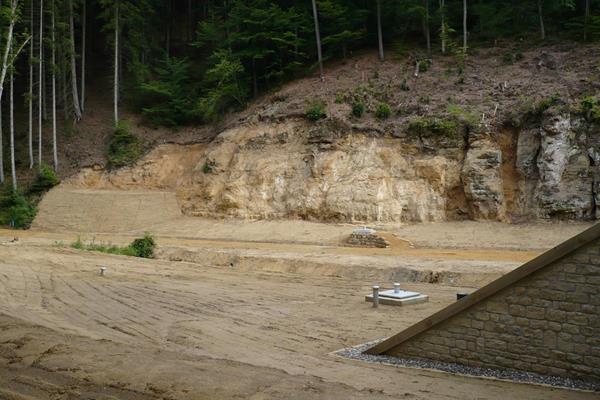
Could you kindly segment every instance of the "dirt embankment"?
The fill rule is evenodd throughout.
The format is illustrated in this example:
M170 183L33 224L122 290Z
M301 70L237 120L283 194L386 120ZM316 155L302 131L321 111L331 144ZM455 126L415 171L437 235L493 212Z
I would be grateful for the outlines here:
M92 189L175 190L183 213L196 216L262 219L287 218L345 222L424 222L471 219L515 222L544 219L594 219L597 213L593 190L600 178L591 155L600 153L599 129L577 112L581 98L589 92L591 83L597 78L596 61L600 55L596 47L559 45L525 50L521 61L508 65L500 55L513 49L486 49L470 58L463 77L456 78L456 60L450 57L435 57L429 70L414 78L412 60L377 62L368 54L330 68L324 84L310 77L289 84L275 94L259 99L243 112L229 117L220 127L213 127L214 136L198 133L198 144L163 144L154 149L135 166L107 173L100 166L84 170L68 182L73 186ZM324 101L326 117L314 123L305 119L305 109L316 100ZM380 103L388 103L393 113L386 119L375 118L375 110ZM360 118L351 115L351 104L364 102L367 112ZM187 131L188 140L194 142L192 131ZM176 133L172 140L182 142Z

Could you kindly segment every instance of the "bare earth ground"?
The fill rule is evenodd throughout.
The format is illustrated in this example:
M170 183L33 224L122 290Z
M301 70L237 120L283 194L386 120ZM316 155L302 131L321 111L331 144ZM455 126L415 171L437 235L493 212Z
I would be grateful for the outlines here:
M78 194L47 196L48 200L67 204L43 203L34 229L27 231L0 230L0 399L228 399L233 398L268 399L501 399L509 395L517 399L593 399L597 394L493 380L458 376L432 371L377 365L336 358L331 351L391 335L454 301L457 291L471 291L581 230L590 224L545 224L518 226L488 223L455 223L379 227L393 245L387 249L361 249L344 247L341 242L354 226L291 221L249 222L187 218L179 215L169 193L83 191ZM159 242L158 259L148 260L73 250L67 245L78 237L98 242L127 243L145 227L150 225ZM407 289L428 293L431 302L408 307L372 309L363 297L374 282L388 285L399 279ZM105 278L98 275L99 266L109 267Z
M330 354L334 350L392 334L453 301L457 288L426 284L405 284L407 288L422 291L432 296L430 303L400 308L384 307L374 310L362 298L369 288L369 282L327 276L242 270L208 264L146 260L84 252L32 243L25 239L10 245L5 240L0 249L0 398L13 399L50 398L138 399L147 398L184 399L274 398L281 399L362 399L405 398L415 399L504 398L508 392L513 398L534 399L592 399L596 394L562 390L546 387L464 377L431 371L375 365L336 358ZM97 272L100 265L108 266L107 277L100 277Z

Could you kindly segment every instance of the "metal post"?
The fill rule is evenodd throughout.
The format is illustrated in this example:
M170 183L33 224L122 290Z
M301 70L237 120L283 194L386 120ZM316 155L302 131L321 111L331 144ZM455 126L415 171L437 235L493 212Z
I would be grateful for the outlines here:
M394 293L398 294L400 291L400 283L396 282L395 284L394 282Z
M100 270L100 275L103 276L105 275L105 272L107 268L105 267L101 267Z
M379 287L378 285L374 285L372 288L373 292L373 308L377 308L379 304Z

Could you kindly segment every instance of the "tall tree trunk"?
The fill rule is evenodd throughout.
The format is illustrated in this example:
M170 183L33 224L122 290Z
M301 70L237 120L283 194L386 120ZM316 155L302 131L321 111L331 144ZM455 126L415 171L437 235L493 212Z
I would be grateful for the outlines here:
M0 103L0 184L3 184L5 181L4 166L4 162L3 158L4 158L3 140L2 119L2 114L1 101ZM1 5L1 0L0 1L0 7Z
M382 34L381 13L381 0L377 0L377 21L378 37L379 53L379 57L380 61L384 61L384 56L383 41Z
M117 126L119 122L118 110L119 90L119 1L117 0L115 4L115 36L114 59L114 112L115 126Z
M188 18L188 25L187 40L189 43L192 39L193 35L193 29L194 15L192 7L192 0L188 0L187 4Z
M165 44L166 52L167 57L170 57L170 53L171 31L172 9L172 0L167 0L167 24Z
M2 116L1 103L0 105L0 184L3 184L5 181L4 167L3 152L4 152L3 147L3 137L2 120Z
M440 4L441 26L441 48L442 54L446 54L446 38L447 32L446 34L445 13L445 0L440 0L439 4Z
M73 9L72 0L69 0L68 7L69 5L69 11L70 47L71 80L72 82L73 109L76 121L79 121L81 118L81 111L79 103L78 93L77 76L76 60L75 41L74 26Z
M15 156L14 123L14 70L15 69L11 68L10 73L10 83L9 116L10 131L11 163L11 168L12 182L13 192L17 193L17 182L15 162ZM13 54L12 47L12 42L11 45L11 59Z
M428 58L431 58L431 40L430 36L429 19L429 0L423 0L423 5L425 10L425 14L422 22L423 24L423 28L424 34L426 39L427 53Z
M68 100L67 90L66 59L66 54L62 46L59 48L60 52L60 68L61 74L62 100L63 118L65 122L69 119Z
M467 38L468 34L467 27L467 0L463 0L463 51L466 55L467 49Z
M42 109L43 93L42 91L43 87L42 83L43 69L43 1L45 0L40 0L40 11L39 34L39 75L38 98L38 160L40 171L42 166L42 144L43 146L42 137Z
M51 61L52 63L51 68L52 100L52 125L53 147L53 155L54 167L55 171L58 171L57 137L57 129L56 106L56 53L55 46L56 48L55 35L55 0L52 0L52 12L51 21L52 27L51 38L52 44Z
M583 40L587 42L588 36L588 32L589 20L591 12L591 9L590 0L585 0L585 6L584 25Z
M321 41L319 29L318 17L318 13L317 9L316 0L312 0L313 15L314 17L315 30L317 49L319 67L320 73L320 78L322 82L324 80L323 67L322 56Z
M28 97L29 114L28 139L29 161L29 168L32 169L34 165L33 144L33 92L34 68L33 66L34 50L34 0L31 0L30 6L30 30L31 36L29 60L29 92Z
M545 30L543 17L542 0L537 0L538 14L539 18L540 30L540 36L542 40L545 40Z
M84 112L85 98L85 73L86 51L86 8L86 4L87 0L83 0L82 17L82 38L81 61L81 101L80 108L82 113Z

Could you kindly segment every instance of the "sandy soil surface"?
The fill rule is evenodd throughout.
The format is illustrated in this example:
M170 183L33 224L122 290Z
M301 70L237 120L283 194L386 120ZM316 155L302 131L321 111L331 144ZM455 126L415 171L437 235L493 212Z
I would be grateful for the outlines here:
M220 220L183 216L178 207L175 192L128 190L97 190L70 188L62 184L48 193L39 205L39 212L33 226L34 230L49 232L76 232L89 235L106 233L112 235L118 234L137 235L149 231L161 237L218 240L222 241L340 245L358 224L334 224L292 220L268 220L250 221L230 219ZM440 248L534 250L546 250L594 224L583 222L562 223L508 224L497 222L481 222L465 221L407 225L398 224L390 225L369 224L385 235L396 248L413 243L419 247Z
M583 224L546 224L517 226L489 223L456 223L376 227L392 243L389 249L346 248L342 242L355 226L292 221L259 221L213 220L184 217L179 212L172 192L133 192L74 191L52 193L44 199L34 229L27 231L0 230L0 399L392 399L502 399L509 393L517 399L596 399L596 394L494 380L458 376L432 371L376 365L343 359L330 354L341 348L391 335L454 301L457 291L471 291L512 269L589 225ZM126 244L149 228L158 237L157 259L148 260L73 250L68 245L78 237L104 243ZM374 310L363 298L375 281L386 287L399 280L405 288L429 294L431 302L409 307L384 307ZM106 277L98 276L101 265L108 268Z
M406 284L407 288L422 291L432 296L429 303L404 308L384 307L374 310L362 298L369 288L369 282L327 276L242 270L205 261L195 263L146 260L71 250L20 241L15 244L2 243L0 250L0 398L21 399L43 398L136 399L222 399L239 398L262 399L367 399L408 398L412 399L505 398L507 393L516 398L539 399L590 399L598 397L591 393L567 391L546 387L456 376L437 372L368 364L334 357L329 353L341 348L392 334L453 301L457 288L426 284ZM97 272L100 265L109 265L107 275L101 278Z

